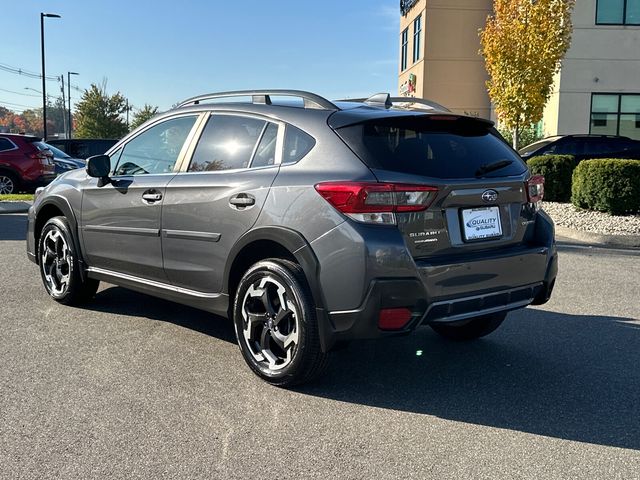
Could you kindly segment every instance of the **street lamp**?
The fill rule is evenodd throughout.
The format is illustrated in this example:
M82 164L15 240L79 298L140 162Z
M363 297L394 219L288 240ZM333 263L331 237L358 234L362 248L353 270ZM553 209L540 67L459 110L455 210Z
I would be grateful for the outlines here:
M79 73L75 72L69 72L68 70L68 80L67 84L68 92L68 136L67 138L71 139L72 137L72 121L71 104L70 87L71 85L70 80L70 76L73 75L79 75Z
M44 22L44 17L53 18L61 18L61 16L57 14L49 13L44 13L40 12L41 40L41 46L42 68L42 84L43 106L43 137L46 142L47 136L46 109L46 87L45 64Z

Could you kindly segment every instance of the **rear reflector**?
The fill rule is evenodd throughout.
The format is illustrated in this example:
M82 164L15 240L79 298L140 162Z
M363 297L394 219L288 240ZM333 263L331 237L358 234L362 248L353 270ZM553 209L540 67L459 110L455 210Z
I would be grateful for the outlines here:
M544 176L540 175L535 175L525 182L526 186L527 196L529 203L536 203L543 200L544 194Z
M407 308L389 308L380 310L378 326L381 330L399 330L405 327L411 318L412 312Z
M432 186L388 183L336 182L327 182L315 185L316 190L335 208L356 221L367 223L395 224L395 213L404 212L415 212L427 209L436 197L437 188Z

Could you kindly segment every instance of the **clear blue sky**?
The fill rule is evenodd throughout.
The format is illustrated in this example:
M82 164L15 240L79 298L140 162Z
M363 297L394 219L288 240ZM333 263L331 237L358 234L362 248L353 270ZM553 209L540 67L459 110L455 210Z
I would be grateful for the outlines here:
M2 47L0 51L0 65L40 73L40 11L60 14L62 19L45 19L46 75L59 75L68 71L80 72L80 76L72 77L72 84L85 88L106 78L108 93L122 92L136 108L148 102L164 110L182 99L198 94L231 89L266 88L290 88L311 90L329 98L365 96L382 91L397 92L399 5L398 0L326 0L322 1L264 0L210 1L171 0L66 0L2 1ZM37 93L24 87L41 90L41 80L0 70L0 104L17 111L42 105ZM47 82L47 93L60 95L58 82ZM78 99L80 93L72 90L72 98Z

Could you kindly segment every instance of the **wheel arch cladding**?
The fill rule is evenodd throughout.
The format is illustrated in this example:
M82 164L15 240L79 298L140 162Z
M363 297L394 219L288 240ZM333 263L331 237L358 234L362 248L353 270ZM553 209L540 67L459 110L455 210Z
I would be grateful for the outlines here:
M256 262L268 258L282 258L293 261L302 267L317 308L323 308L324 303L317 279L317 274L319 269L318 262L311 248L302 235L293 230L282 227L262 227L250 231L240 238L231 250L225 268L223 292L228 293L232 305L238 282L246 270Z
M66 199L57 196L53 196L46 199L44 203L40 205L36 214L34 230L34 236L36 252L36 259L38 258L38 254L37 250L42 229L48 220L57 216L64 216L68 222L71 232L72 238L76 252L78 252L79 259L82 261L82 252L79 245L77 230L77 224L76 217ZM84 275L84 271L81 269L82 275Z

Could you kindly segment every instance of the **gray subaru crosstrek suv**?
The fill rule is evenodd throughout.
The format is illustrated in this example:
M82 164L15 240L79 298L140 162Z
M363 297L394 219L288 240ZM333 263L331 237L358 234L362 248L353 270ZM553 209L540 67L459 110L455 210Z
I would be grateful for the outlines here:
M65 173L39 193L28 213L28 257L38 264L46 291L58 302L69 305L91 300L101 280L199 308L232 319L242 355L253 372L269 383L284 386L311 380L325 368L330 350L352 340L404 334L426 324L447 339L467 340L485 336L500 326L508 311L548 301L558 272L553 222L540 208L544 179L531 175L522 159L506 144L489 121L455 114L430 102L378 94L366 100L332 102L311 93L291 90L222 92L193 98L142 125L102 155L89 158L86 169Z

